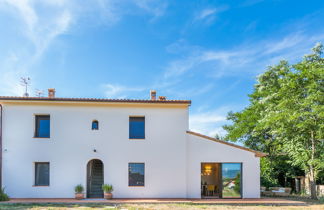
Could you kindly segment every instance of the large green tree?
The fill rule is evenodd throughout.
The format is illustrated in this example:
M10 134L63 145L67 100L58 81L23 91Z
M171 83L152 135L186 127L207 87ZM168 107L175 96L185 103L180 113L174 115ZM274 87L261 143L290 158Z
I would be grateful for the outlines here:
M250 98L250 105L241 112L233 113L229 113L228 119L233 121L233 124L224 126L228 133L226 139L234 141L242 141L248 147L269 153L269 157L261 161L261 173L263 177L271 181L277 174L281 170L285 170L287 174L293 174L296 166L310 175L310 190L312 198L316 198L316 187L315 183L317 174L324 169L324 143L323 138L324 132L324 59L321 57L323 52L323 46L319 44L313 48L313 53L304 57L301 61L293 65L289 65L287 61L282 61L277 65L269 67L266 72L259 76L258 81ZM292 167L277 168L278 163L290 164Z

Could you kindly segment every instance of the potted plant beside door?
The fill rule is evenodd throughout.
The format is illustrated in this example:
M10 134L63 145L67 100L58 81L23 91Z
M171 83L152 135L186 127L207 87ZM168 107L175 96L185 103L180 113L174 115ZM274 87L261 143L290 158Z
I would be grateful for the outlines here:
M104 198L107 199L112 199L113 195L112 193L113 189L113 186L108 184L104 184L102 185L102 189L104 192Z
M83 185L79 184L80 185L75 186L74 191L75 189L75 198L78 200L84 199L84 189Z

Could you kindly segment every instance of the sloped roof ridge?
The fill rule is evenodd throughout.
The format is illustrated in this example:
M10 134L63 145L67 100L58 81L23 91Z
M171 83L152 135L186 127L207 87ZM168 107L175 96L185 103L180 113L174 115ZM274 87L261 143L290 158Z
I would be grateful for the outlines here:
M204 135L196 132L191 131L187 131L187 133L193 135L213 141L230 146L243 150L248 151L254 153L256 157L263 157L267 156L267 154L259 151L254 150L241 146L221 140Z
M191 100L176 100L172 99L164 100L160 100L140 99L118 99L98 98L70 98L56 97L52 98L46 97L29 97L9 96L0 96L0 101L20 100L23 101L57 101L86 102L120 102L141 103L170 103L191 104Z

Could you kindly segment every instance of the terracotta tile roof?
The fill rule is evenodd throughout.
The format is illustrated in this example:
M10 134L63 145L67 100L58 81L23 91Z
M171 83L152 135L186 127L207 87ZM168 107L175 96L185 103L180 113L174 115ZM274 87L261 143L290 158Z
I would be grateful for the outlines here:
M214 138L198 133L191 131L187 131L187 133L193 135L203 138L213 141L230 146L247 151L254 153L256 157L263 157L268 156L266 155L268 154L257 151L241 146L221 140Z
M143 103L164 104L186 104L190 105L192 101L188 100L155 100L135 99L116 99L96 98L61 98L57 97L53 98L45 97L28 97L8 96L0 96L0 102L9 101L50 101L71 102L101 102L122 103Z

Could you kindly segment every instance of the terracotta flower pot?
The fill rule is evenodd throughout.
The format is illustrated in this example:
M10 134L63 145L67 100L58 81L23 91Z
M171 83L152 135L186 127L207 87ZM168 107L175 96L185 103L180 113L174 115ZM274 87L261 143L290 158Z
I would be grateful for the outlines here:
M79 200L84 199L84 193L75 193L75 199Z
M104 194L104 198L107 199L112 199L113 196L112 193L107 193L105 192Z

